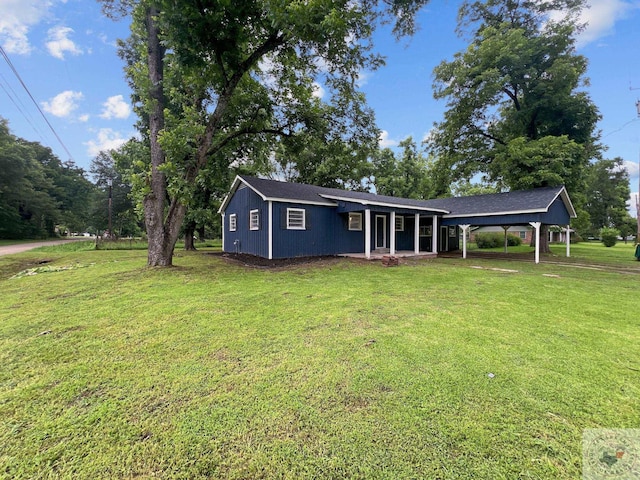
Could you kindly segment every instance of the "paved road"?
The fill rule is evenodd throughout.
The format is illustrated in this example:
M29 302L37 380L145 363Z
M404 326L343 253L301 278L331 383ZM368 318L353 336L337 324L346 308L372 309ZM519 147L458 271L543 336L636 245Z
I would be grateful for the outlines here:
M75 238L59 240L51 240L36 242L24 243L12 245L4 246L0 246L0 256L14 254L34 249L39 247L57 245L69 242L85 240L83 241L92 240L86 237L77 237Z

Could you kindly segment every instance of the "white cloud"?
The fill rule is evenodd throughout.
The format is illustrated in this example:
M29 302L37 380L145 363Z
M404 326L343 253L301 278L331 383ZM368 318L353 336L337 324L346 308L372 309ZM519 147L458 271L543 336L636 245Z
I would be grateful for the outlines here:
M69 90L61 93L52 98L47 102L40 102L45 111L57 117L61 117L62 118L70 116L73 111L77 109L78 105L77 102L83 98L83 94L80 92L76 92Z
M61 26L55 27L48 30L48 41L46 42L46 46L50 54L56 58L64 60L64 53L67 52L73 55L79 55L83 53L68 36L74 32L72 28Z
M87 122L89 120L90 116L89 114L83 114L78 117L78 120L81 122Z
M630 176L631 177L638 177L639 174L640 176L640 167L637 162L634 162L625 160L623 163L623 168L626 169Z
M107 119L117 118L115 119L125 119L129 116L131 111L130 107L128 103L123 100L123 95L117 95L108 98L106 102L103 103L103 110L99 117Z
M387 130L382 130L379 137L379 146L382 148L393 147L398 145L398 141L389 138L389 134Z
M325 95L326 92L322 85L317 82L313 81L313 91L312 95L317 98L319 99L323 99Z
M40 22L47 14L53 2L50 0L0 0L0 41L7 53L26 55L30 53L32 48L29 42L28 35L30 28Z
M106 151L116 149L125 143L126 143L127 139L123 138L121 134L109 128L99 129L97 134L97 138L84 143L87 147L88 154L92 157L97 156L102 151Z
M583 9L578 19L580 24L587 24L585 29L577 38L577 46L582 47L594 41L613 33L616 21L625 18L629 12L635 8L639 8L638 2L634 2L627 0L589 0L588 3L591 7ZM556 12L550 17L555 20L558 20L564 16L564 12Z

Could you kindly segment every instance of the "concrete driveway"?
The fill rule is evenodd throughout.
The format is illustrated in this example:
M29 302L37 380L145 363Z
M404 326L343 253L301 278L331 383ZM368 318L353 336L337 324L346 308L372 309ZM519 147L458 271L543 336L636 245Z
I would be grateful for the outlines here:
M52 240L42 241L26 243L4 246L0 246L0 256L14 254L23 252L44 246L50 246L62 244L75 241L86 241L92 239L88 237L75 237L70 239Z

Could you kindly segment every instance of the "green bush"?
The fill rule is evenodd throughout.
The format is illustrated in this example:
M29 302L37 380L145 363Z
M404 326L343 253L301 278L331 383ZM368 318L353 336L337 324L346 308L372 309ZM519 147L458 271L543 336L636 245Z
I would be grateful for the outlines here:
M612 247L616 244L619 234L620 236L620 231L614 228L609 228L605 227L600 230L600 234L603 244L607 247Z
M477 246L481 249L498 248L504 246L504 234L498 233L478 233L475 235L475 239ZM520 238L516 235L508 234L507 237L507 246L519 246L522 242Z

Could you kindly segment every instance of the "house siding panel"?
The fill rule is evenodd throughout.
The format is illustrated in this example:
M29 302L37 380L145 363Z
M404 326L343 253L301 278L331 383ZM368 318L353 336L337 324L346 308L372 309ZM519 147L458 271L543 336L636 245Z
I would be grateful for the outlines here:
M264 257L268 257L268 204L259 196L249 188L243 188L237 190L227 206L225 210L225 230L223 250L226 252L232 252L245 253ZM250 230L249 226L251 210L258 210L259 218L259 230ZM229 216L235 213L237 216L237 226L236 231L229 231Z

